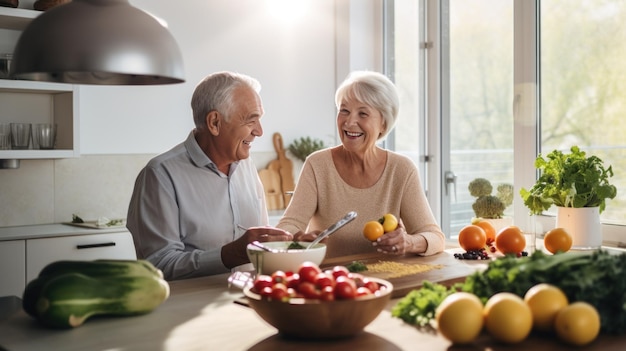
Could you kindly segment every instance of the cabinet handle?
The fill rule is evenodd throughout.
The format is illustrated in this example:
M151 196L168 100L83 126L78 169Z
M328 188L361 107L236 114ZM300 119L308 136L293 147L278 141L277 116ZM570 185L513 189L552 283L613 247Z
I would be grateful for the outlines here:
M97 248L101 247L105 247L116 246L116 243L114 242L108 242L106 243L89 244L83 245L77 245L76 248L80 250L81 249Z

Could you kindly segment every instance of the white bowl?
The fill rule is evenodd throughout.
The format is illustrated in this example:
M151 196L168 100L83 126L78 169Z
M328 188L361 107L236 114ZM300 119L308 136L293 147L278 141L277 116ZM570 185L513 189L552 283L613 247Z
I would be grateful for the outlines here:
M306 261L312 262L318 265L322 263L326 253L326 245L322 243L318 243L309 249L292 249L282 252L269 252L250 244L247 247L247 254L256 271L269 275L278 270L297 272L301 264ZM262 243L267 247L278 250L286 250L293 241L275 241ZM304 242L300 242L301 246L306 246L310 243Z

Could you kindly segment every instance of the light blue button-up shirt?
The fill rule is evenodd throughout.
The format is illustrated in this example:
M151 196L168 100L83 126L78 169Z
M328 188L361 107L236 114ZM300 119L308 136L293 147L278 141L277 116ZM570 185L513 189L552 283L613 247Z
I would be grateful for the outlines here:
M132 234L138 258L146 259L162 270L167 280L222 273L229 271L221 261L221 247L241 236L243 232L237 225L245 227L269 225L263 187L253 161L249 158L231 164L229 175L220 172L199 146L192 131L186 140L172 149L152 159L138 176L128 210L127 227Z

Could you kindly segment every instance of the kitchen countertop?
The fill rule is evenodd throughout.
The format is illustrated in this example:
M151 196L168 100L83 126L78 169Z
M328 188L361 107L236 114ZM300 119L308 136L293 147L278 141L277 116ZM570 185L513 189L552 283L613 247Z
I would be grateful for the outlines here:
M7 318L0 321L0 348L12 351L29 350L213 350L318 350L322 348L327 351L368 349L373 350L453 350L534 350L572 350L569 346L562 344L554 338L532 336L523 342L515 345L505 345L497 343L484 332L474 344L464 347L456 347L432 331L418 329L391 316L390 311L400 298L392 299L385 310L361 333L352 338L330 341L307 342L287 339L280 336L275 329L266 323L251 309L235 302L243 296L241 290L227 287L227 274L170 282L171 292L170 298L150 314L131 317L92 318L80 327L69 330L56 330L44 328L20 309L4 314ZM602 335L584 350L623 350L626 338ZM473 263L457 260L456 264L448 259L451 253L444 252L431 259L444 260L465 273ZM413 263L423 262L425 258L412 256ZM417 275L415 286L420 286L422 279Z
M118 226L94 229L59 223L52 224L32 225L21 226L0 227L0 241L17 240L23 240L41 238L61 236L83 235L90 234L101 234L114 232L127 231L126 226Z

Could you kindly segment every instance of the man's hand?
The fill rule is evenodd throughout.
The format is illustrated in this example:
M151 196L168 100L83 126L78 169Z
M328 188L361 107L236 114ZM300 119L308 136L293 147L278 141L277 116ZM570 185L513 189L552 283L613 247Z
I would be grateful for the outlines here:
M255 241L263 242L276 241L292 241L294 236L290 233L282 229L271 227L249 227L246 231L242 237L237 240L244 239L246 247L248 243Z
M275 241L293 241L293 235L285 230L273 227L265 226L260 227L249 227L242 236L234 241L223 246L221 255L222 261L226 267L231 268L250 262L247 255L247 248L248 244L254 241L264 242Z

